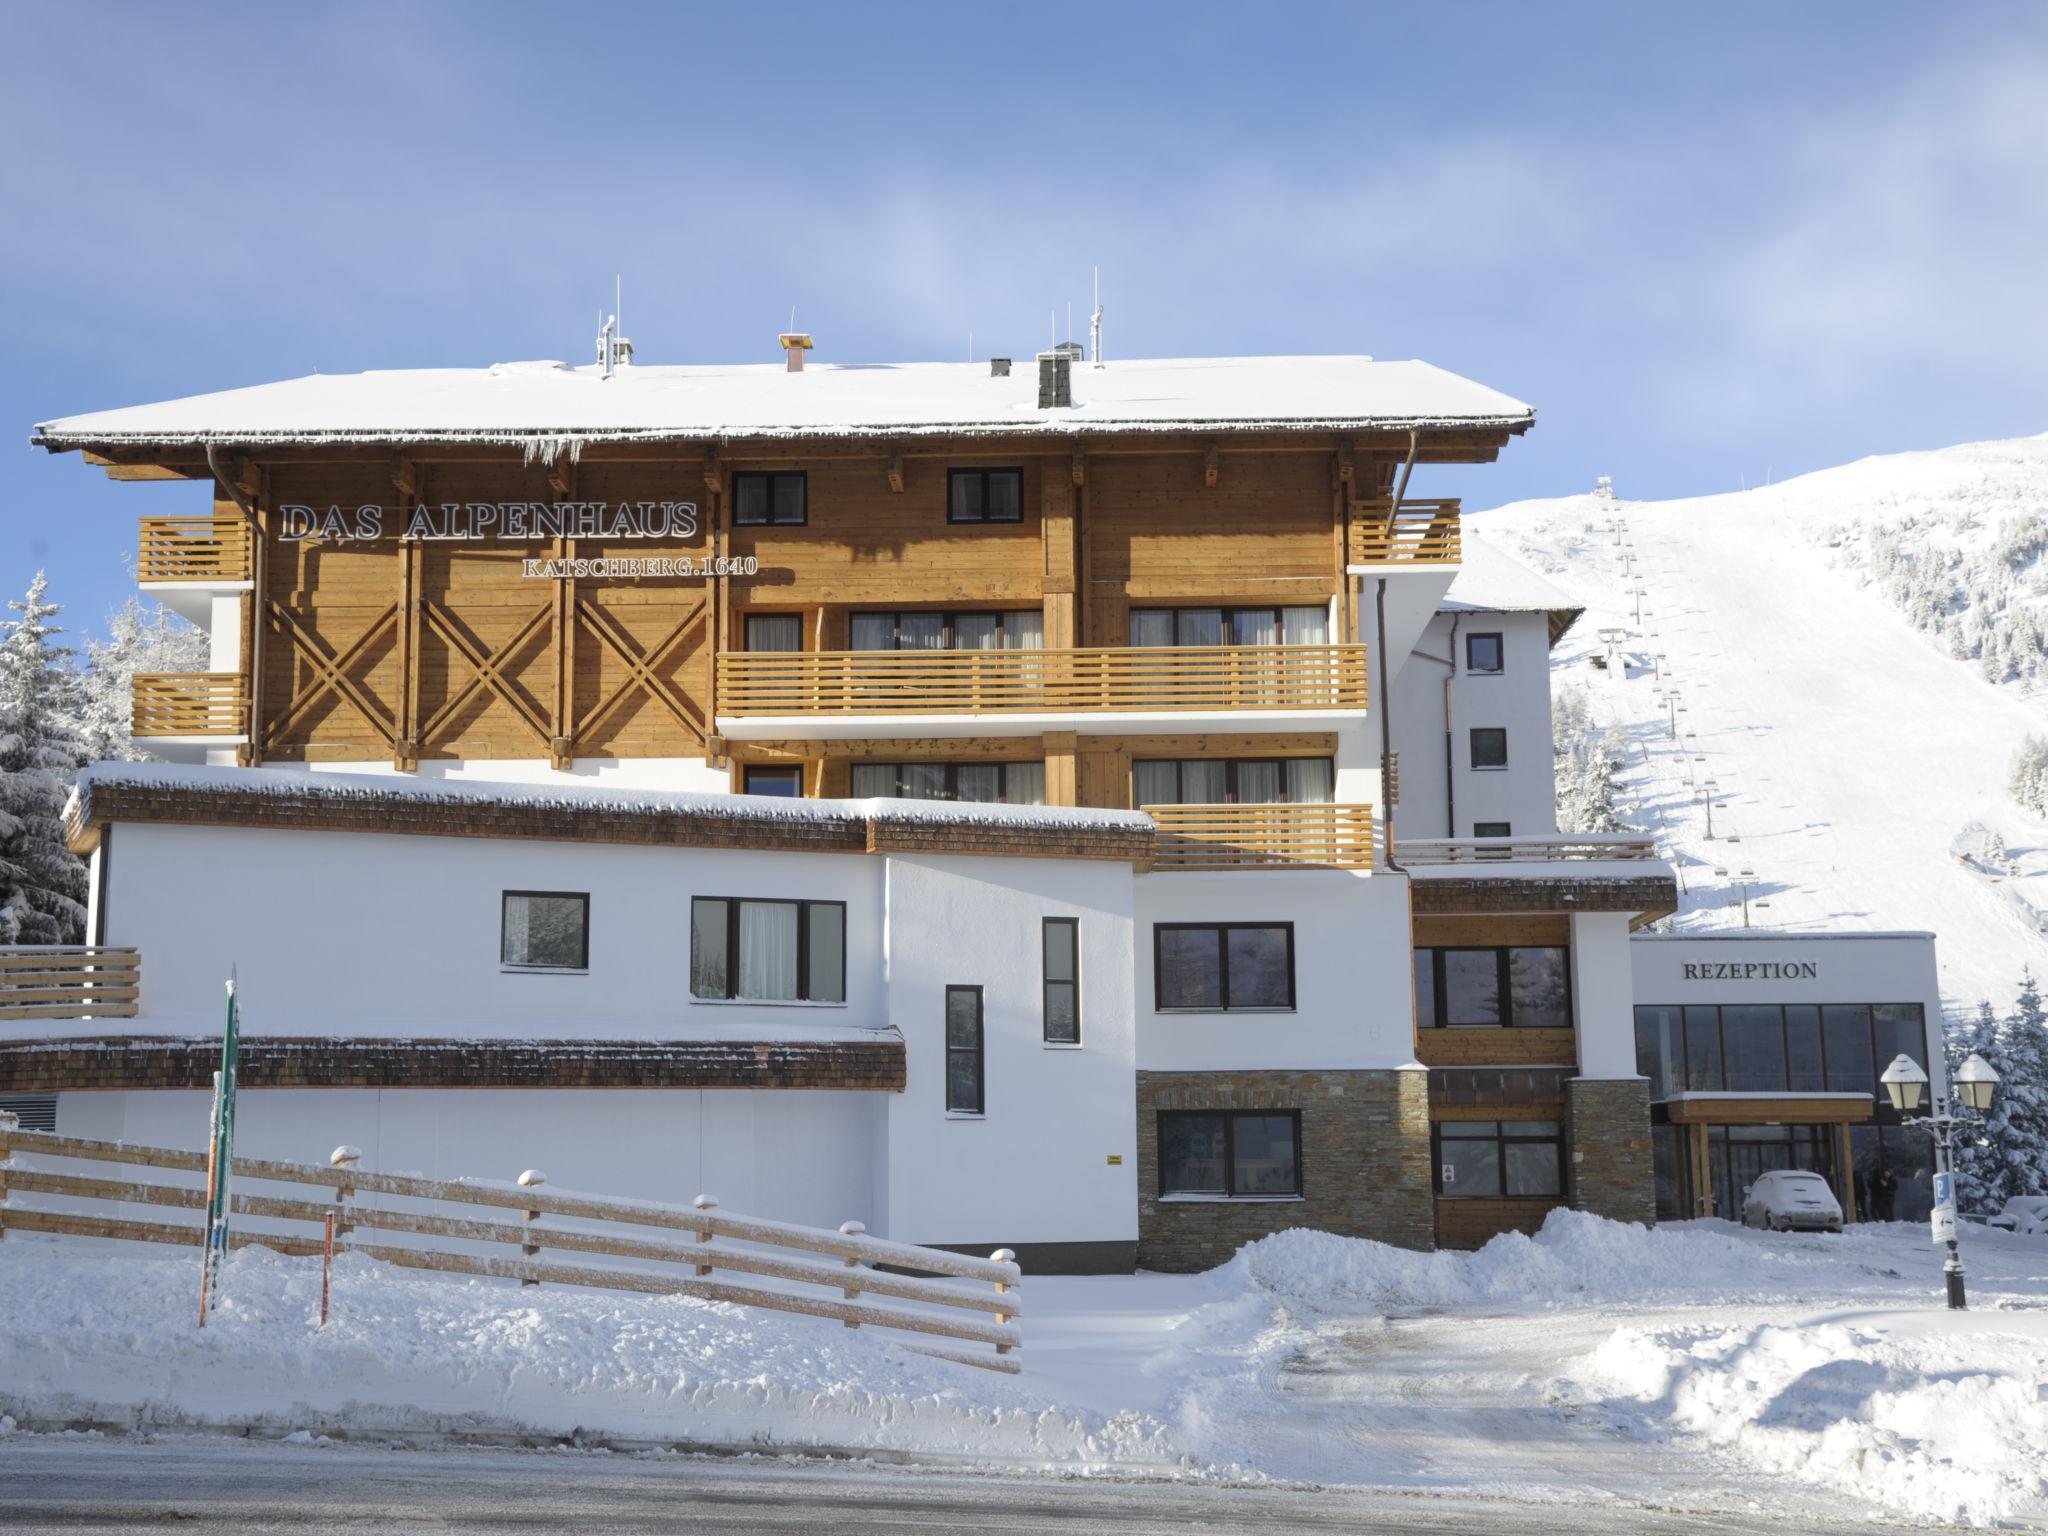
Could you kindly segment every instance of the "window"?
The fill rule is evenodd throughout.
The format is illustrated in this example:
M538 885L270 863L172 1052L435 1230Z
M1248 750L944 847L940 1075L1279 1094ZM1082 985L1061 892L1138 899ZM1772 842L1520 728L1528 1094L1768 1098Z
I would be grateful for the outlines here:
M1078 962L1078 918L1052 917L1043 920L1042 933L1043 974L1043 1037L1047 1044L1080 1045Z
M946 1062L946 1108L949 1113L979 1115L984 1114L983 989L978 985L948 985L945 995Z
M1507 822L1474 822L1472 835L1476 838L1506 838L1511 836L1511 824Z
M954 523L1002 522L1013 523L1022 521L1023 475L1021 468L1001 469L952 469L948 477L948 521Z
M845 1000L845 906L844 902L700 897L693 899L691 931L691 991L696 999L783 1002L841 1003Z
M1043 762L990 763L916 763L857 763L852 768L851 791L855 798L893 798L1029 805L1043 805L1046 788Z
M744 621L744 650L755 653L796 653L802 650L802 618L795 614L747 614Z
M1466 635L1466 669L1469 674L1498 674L1504 671L1503 635L1499 633L1476 632Z
M1474 770L1493 769L1505 769L1508 765L1506 729L1497 727L1477 727L1470 730L1470 765Z
M1129 642L1132 647L1328 644L1329 640L1329 612L1325 605L1246 608L1201 607L1197 608L1131 609L1129 616Z
M531 970L582 971L588 968L588 894L511 891L502 893L501 916L501 964L508 968Z
M1207 1196L1221 1198L1296 1198L1300 1196L1300 1116L1294 1111L1239 1113L1163 1111L1158 1118L1160 1193L1164 1196Z
M969 650L1043 649L1044 642L1044 617L1042 609L989 612L854 612L850 622L851 649L858 651L917 650Z
M1155 1006L1159 1011L1260 1009L1289 1010L1295 1008L1293 924L1208 924L1164 923L1155 925Z
M747 765L743 775L744 792L749 795L788 797L801 797L801 769L794 766L777 766Z
M801 526L807 522L807 486L805 473L800 471L735 472L733 476L734 522L740 526Z
M1133 801L1134 805L1314 803L1330 803L1334 797L1334 766L1330 758L1258 759L1197 759L1142 761L1133 764Z
M1572 1023L1569 950L1561 946L1512 946L1483 948L1417 948L1415 954L1418 1023L1425 1027L1570 1027Z
M1883 1113L1887 1107L1875 1076L1901 1051L1925 1065L1925 1023L1920 1005L1729 1004L1678 1007L1643 1005L1635 1009L1638 1070L1651 1080L1653 1099L1661 1100L1683 1091L1873 1093Z
M1445 1199L1470 1198L1515 1199L1562 1198L1563 1140L1561 1125L1555 1121L1443 1121L1436 1124L1437 1195Z

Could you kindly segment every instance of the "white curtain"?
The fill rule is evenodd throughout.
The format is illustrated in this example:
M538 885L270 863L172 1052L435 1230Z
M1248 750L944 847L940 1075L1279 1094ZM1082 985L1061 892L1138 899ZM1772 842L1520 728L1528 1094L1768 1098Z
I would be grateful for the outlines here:
M954 621L953 649L961 651L985 651L998 649L998 616L992 613L956 614Z
M855 798L893 798L896 792L896 767L892 764L856 763L852 769L852 793Z
M932 613L907 613L900 615L898 624L899 648L906 650L941 650L945 643L943 615Z
M1138 806L1175 804L1179 802L1179 787L1178 764L1171 761L1141 761L1133 764L1133 784L1134 804Z
M895 648L895 616L891 614L854 614L851 621L851 648L857 651L891 650Z
M1323 645L1329 643L1329 614L1326 606L1284 608L1281 613L1282 627L1282 643L1290 645Z
M1177 644L1184 646L1211 646L1229 643L1225 633L1225 618L1222 609L1202 608L1179 610L1177 626Z
M1129 638L1132 647L1167 647L1173 645L1175 634L1174 615L1171 610L1132 610L1129 615Z
M1002 799L1003 764L962 764L955 769L958 800L963 802L984 803L996 803Z
M1003 616L1003 646L1009 649L1039 650L1044 648L1044 616L1042 610L1007 611Z
M802 621L800 615L748 615L745 628L746 648L749 652L792 653L802 651Z
M1243 761L1236 764L1237 802L1243 804L1268 804L1280 802L1283 798L1283 764L1272 761Z
M1287 762L1287 800L1293 803L1328 803L1334 801L1334 768L1330 759L1292 759Z
M1232 617L1233 643L1242 646L1269 646L1279 643L1280 631L1274 615L1270 610L1238 610Z
M794 903L740 902L739 973L736 995L742 998L764 1000L795 1000L797 995L797 956L798 910Z
M1012 804L1043 805L1045 792L1045 770L1042 762L1008 764L1005 771L1004 802Z

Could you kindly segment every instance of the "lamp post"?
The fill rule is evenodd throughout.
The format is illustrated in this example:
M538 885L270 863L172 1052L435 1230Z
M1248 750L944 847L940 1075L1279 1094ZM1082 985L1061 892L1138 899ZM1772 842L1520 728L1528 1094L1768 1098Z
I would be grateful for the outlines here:
M1918 1108L1930 1081L1926 1070L1903 1052L1879 1076L1893 1105L1902 1117L1901 1124L1925 1128L1933 1139L1936 1157L1935 1202L1931 1218L1932 1239L1937 1246L1946 1243L1947 1255L1943 1265L1949 1309L1960 1310L1966 1307L1964 1269L1958 1253L1954 1157L1954 1129L1977 1118L1990 1107L1999 1076L1981 1056L1973 1052L1954 1074L1953 1097L1936 1097L1932 1116L1905 1118ZM1966 1117L1951 1112L1964 1107L1972 1113Z

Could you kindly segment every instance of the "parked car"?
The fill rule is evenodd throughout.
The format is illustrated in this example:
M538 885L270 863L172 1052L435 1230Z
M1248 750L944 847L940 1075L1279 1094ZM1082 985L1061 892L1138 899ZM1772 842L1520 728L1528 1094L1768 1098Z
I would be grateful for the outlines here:
M1824 1177L1817 1173L1795 1170L1774 1170L1763 1173L1747 1190L1742 1209L1742 1224L1772 1230L1842 1231L1843 1211Z
M2048 1196L2015 1196L2007 1199L1999 1212L1988 1217L1986 1225L2024 1235L2048 1235Z

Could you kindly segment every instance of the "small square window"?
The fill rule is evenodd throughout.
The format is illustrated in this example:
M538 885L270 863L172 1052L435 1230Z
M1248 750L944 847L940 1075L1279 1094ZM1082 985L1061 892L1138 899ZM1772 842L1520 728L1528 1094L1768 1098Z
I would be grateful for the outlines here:
M797 526L807 523L807 485L805 473L800 471L738 472L733 474L734 522L740 526Z
M1471 674L1499 674L1504 672L1504 655L1503 634L1496 632L1475 632L1466 636L1466 671Z
M1022 469L952 469L948 477L948 521L953 523L1022 522Z
M748 765L744 772L744 793L755 796L801 797L801 768L793 766L772 766Z
M512 968L532 970L584 971L588 969L588 894L509 891L502 894L501 919L501 965Z
M1474 838L1505 838L1511 836L1511 824L1507 822L1474 822L1473 833Z
M1507 736L1505 728L1493 727L1477 727L1470 730L1470 764L1473 769L1505 769L1508 765Z

